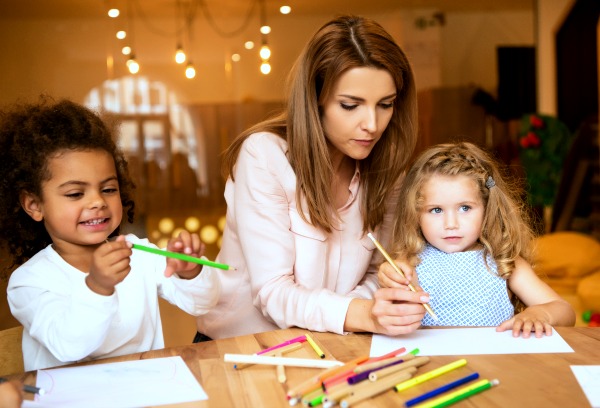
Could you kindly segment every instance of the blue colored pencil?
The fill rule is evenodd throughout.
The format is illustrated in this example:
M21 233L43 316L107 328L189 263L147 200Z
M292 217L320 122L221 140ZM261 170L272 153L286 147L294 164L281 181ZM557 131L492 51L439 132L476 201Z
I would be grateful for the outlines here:
M478 373L474 373L465 377L450 383L419 396L405 402L405 407L410 407L420 403L426 400L441 394L452 389L476 379L480 377Z

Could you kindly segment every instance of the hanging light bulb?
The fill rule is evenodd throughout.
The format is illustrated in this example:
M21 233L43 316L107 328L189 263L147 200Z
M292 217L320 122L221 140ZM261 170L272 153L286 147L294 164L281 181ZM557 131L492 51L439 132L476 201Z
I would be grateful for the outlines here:
M125 39L127 35L125 30L119 30L116 34L116 38L120 40Z
M132 51L130 46L124 46L122 49L122 54L125 55L130 55Z
M260 57L264 60L268 60L269 59L271 55L271 51L268 45L266 44L264 44L261 48L259 52Z
M270 33L271 31L271 27L268 25L265 24L260 27L260 32L265 35Z
M271 71L271 66L268 60L264 60L261 65L260 68L261 73L265 75L268 75Z
M115 18L119 16L120 14L120 13L119 9L115 8L111 8L108 12L108 16L112 18Z
M138 73L140 68L138 63L136 60L134 55L132 54L128 60L127 61L127 66L131 74L135 74Z
M181 64L186 61L186 55L181 45L179 43L175 54L175 59L176 63Z
M188 79L191 79L195 77L196 75L196 71L191 61L189 61L186 67L185 74Z

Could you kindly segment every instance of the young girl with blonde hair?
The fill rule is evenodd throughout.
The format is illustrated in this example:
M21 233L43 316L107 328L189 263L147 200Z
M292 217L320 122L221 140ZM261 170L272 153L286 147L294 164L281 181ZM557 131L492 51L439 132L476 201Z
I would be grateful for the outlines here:
M533 236L521 196L521 191L494 158L482 149L471 143L439 144L424 152L415 160L402 185L393 237L394 251L398 259L406 260L415 270L419 285L430 297L430 304L440 320L424 315L422 325L467 326L497 326L497 331L512 330L514 336L528 337L533 332L538 337L552 334L552 326L573 325L575 320L573 309L536 275L530 264L532 258ZM378 277L383 287L401 287L409 282L399 277L389 264L383 264ZM408 279L414 274L409 270Z

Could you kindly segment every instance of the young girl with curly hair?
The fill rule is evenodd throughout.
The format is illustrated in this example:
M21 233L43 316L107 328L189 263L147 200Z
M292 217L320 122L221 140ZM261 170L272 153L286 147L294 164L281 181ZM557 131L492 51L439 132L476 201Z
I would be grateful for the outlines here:
M219 283L211 269L201 272L200 265L132 250L132 242L150 246L147 240L130 235L118 235L124 214L131 223L134 213L133 184L123 155L117 147L110 129L100 117L89 109L67 100L55 102L43 97L39 103L17 105L0 113L0 222L0 242L18 268L11 274L7 291L11 312L24 325L23 348L25 370L31 370L91 359L109 357L162 348L164 343L157 296L162 297L193 315L205 313L215 304L219 293ZM200 257L205 249L197 235L183 232L176 238L172 238L166 247L170 250Z
M552 334L552 326L574 325L575 317L573 308L536 275L531 265L532 241L533 235L520 196L521 191L497 162L482 149L472 143L439 144L423 152L416 160L407 174L401 189L396 221L393 234L394 250L397 258L408 262L415 270L419 286L430 296L430 305L440 320L435 320L427 313L421 323L426 326L497 326L497 332L512 329L514 336L529 337L532 332L538 337ZM400 277L386 262L380 267L379 280L383 287L404 287L409 281ZM415 274L410 269L406 274L409 279Z

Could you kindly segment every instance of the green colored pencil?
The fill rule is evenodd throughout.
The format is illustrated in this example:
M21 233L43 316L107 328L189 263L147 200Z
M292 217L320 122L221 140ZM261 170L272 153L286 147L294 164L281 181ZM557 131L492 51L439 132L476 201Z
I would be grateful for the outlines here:
M185 261L217 268L225 270L235 270L235 268L228 265L215 262L203 259L180 253L168 251L136 244L132 244L134 249L136 249L147 252L168 257L177 259Z

